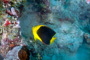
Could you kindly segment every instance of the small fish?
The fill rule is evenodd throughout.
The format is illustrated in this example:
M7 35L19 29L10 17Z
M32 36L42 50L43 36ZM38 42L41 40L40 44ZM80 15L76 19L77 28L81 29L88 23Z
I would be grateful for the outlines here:
M6 20L4 24L4 27L6 27L11 24L10 21Z
M50 28L46 26L42 25L37 25L39 26L34 26L32 29L32 30L34 37L35 41L38 39L39 40L43 43L47 45L52 44L56 38L57 37L54 37L56 33L55 31L54 31Z
M87 4L89 4L90 2L90 0L86 0Z

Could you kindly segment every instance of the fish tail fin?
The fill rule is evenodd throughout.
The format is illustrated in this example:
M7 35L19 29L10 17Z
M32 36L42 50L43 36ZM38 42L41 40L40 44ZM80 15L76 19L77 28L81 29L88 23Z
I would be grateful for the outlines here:
M56 38L57 37L53 37L50 42L50 44L52 44Z

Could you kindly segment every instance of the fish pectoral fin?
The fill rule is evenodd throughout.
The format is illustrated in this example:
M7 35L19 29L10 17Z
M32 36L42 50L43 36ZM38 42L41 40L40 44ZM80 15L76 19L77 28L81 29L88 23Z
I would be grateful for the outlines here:
M52 44L56 38L57 37L53 37L50 42L50 44Z

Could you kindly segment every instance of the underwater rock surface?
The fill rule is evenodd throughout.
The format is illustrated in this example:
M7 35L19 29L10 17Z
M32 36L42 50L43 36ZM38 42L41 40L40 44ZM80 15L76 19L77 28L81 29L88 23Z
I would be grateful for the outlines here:
M42 60L90 60L90 51L89 53L90 49L90 45L86 43L85 44L83 43L84 41L83 35L87 32L88 35L90 31L89 27L90 27L89 25L90 19L89 15L90 16L88 11L86 10L90 8L86 8L90 6L90 5L87 4L85 0L58 0L49 0L51 1L47 0L50 2L49 7L49 8L51 12L52 13L43 14L39 14L42 12L38 11L40 12L36 11L39 10L33 6L33 4L31 5L30 3L33 1L28 2L27 7L25 7L25 9L23 13L23 14L19 20L20 20L21 32L23 39L24 37L24 42L25 42L29 49L34 48L36 52L40 54L42 58ZM35 41L33 37L32 31L32 27L38 25L45 25L51 28L57 33L55 37L57 37L57 38L52 45L46 45L40 42L39 40ZM36 3L38 2L34 2L32 3ZM41 3L40 0L39 3ZM66 1L67 1L69 2L67 3ZM88 39L87 42L89 42ZM34 11L33 9L34 7ZM88 38L89 40L89 37Z
M21 46L16 46L18 47L15 47L7 53L6 58L5 56L4 60L19 60L18 53L21 48Z

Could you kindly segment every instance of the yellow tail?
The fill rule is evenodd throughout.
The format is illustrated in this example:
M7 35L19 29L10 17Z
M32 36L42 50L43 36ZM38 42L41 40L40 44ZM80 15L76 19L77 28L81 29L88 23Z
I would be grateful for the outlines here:
M52 44L56 38L57 37L53 37L50 42L50 44Z

